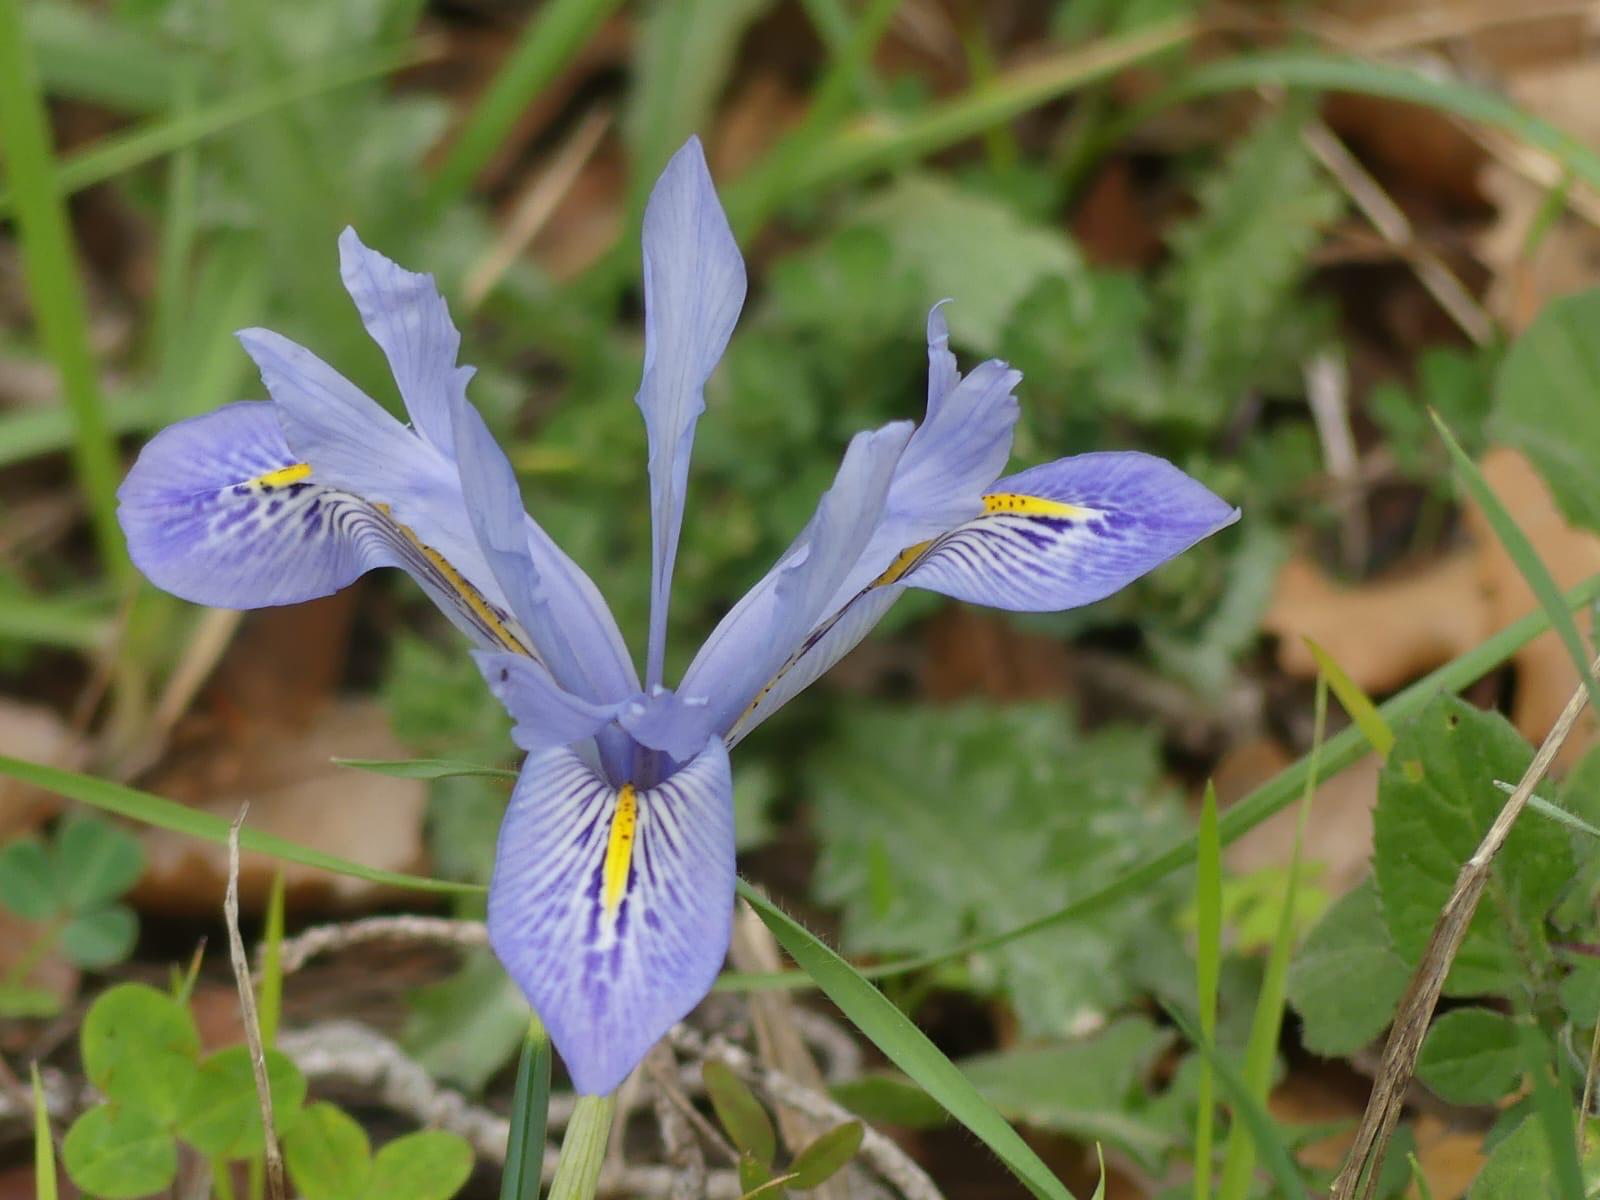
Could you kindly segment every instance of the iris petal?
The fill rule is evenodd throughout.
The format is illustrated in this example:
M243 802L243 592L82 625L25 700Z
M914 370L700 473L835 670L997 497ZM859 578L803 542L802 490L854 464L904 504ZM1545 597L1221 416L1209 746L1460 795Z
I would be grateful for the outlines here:
M734 855L731 782L726 751L715 738L688 764L660 785L648 789L614 788L569 748L530 755L522 770L500 837L488 906L489 938L497 954L544 1022L580 1093L605 1094L617 1087L656 1041L705 996L724 960L730 938L734 893Z
M636 399L647 427L653 529L651 610L645 679L650 687L661 681L669 590L681 525L695 425L704 408L703 389L726 346L746 295L744 264L714 189L698 138L691 138L670 160L651 193L643 220L645 315L644 373Z
M988 511L940 538L901 578L902 582L974 603L1018 611L1054 611L1091 603L1112 593L1239 518L1239 512L1166 460L1138 452L1101 452L1066 458L996 481L988 498Z

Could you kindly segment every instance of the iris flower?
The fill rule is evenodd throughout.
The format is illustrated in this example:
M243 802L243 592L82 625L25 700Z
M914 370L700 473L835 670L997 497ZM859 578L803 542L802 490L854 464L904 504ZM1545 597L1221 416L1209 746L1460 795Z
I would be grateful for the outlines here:
M652 535L651 609L642 681L597 587L524 510L513 470L465 393L473 369L456 365L460 339L431 277L405 271L346 231L339 241L342 278L368 331L386 356L411 423L403 424L310 351L262 328L239 333L271 400L236 403L165 429L147 444L120 490L120 517L134 562L160 587L197 603L238 609L290 603L332 593L377 566L404 569L467 637L489 686L514 718L513 739L527 753L501 829L487 907L491 946L541 1017L580 1092L611 1092L664 1032L707 994L728 948L736 882L730 749L856 645L908 587L1013 611L1057 611L1097 601L1238 518L1238 511L1166 461L1138 452L1080 454L1002 477L1010 452L1020 373L993 359L960 374L937 305L926 322L929 371L926 417L857 434L811 519L774 566L713 630L674 689L663 685L668 595L683 516L691 448L706 383L728 342L746 292L744 267L696 139L668 162L643 217L645 352L637 403L646 424Z

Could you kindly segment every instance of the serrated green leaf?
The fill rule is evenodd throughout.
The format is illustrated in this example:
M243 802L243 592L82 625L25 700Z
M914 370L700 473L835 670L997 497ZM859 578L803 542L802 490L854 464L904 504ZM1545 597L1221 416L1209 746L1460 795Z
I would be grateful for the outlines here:
M713 1060L704 1063L703 1079L717 1117L735 1147L764 1167L771 1167L776 1149L776 1137L768 1114L748 1086L723 1063Z
M81 1059L89 1081L114 1102L164 1121L175 1120L180 1102L196 1071L200 1042L195 1023L188 1010L165 994L144 984L121 984L101 994L90 1008L80 1031Z
M1444 1101L1461 1105L1490 1104L1511 1092L1524 1070L1517 1031L1510 1017L1484 1008L1471 1007L1449 1011L1434 1021L1423 1044L1416 1067L1419 1079Z
M387 1200L402 1197L406 1200L448 1200L458 1192L472 1174L473 1150L461 1136L447 1131L425 1130L406 1135L382 1146L372 1160L370 1180L365 1195L367 1200Z
M209 1159L236 1160L260 1154L264 1146L261 1115L249 1047L240 1045L220 1050L202 1062L181 1103L177 1116L177 1134ZM308 1085L295 1063L277 1050L265 1051L266 1072L273 1105L274 1127L280 1130L291 1127L305 1099Z
M1058 705L1034 705L858 710L841 723L837 739L816 750L809 763L821 851L814 882L818 897L843 909L843 946L859 953L926 953L1036 918L1110 880L1135 859L1152 829L1173 827L1184 819L1174 799L1160 784L1154 731L1109 728L1084 737ZM1161 911L1176 912L1178 891L1167 885L1146 890L1139 903L1077 928L1044 934L969 960L975 990L1008 996L1027 1036L1058 1038L1123 1004L1134 993L1127 948L1174 926Z
M135 1200L169 1188L177 1173L177 1146L158 1116L135 1104L101 1104L82 1114L69 1129L62 1146L64 1165L74 1184L83 1191L106 1200Z
M101 969L126 959L133 949L138 933L138 918L131 908L121 904L113 904L93 911L83 912L69 920L61 931L60 948L65 956L80 967Z
M307 1107L282 1140L285 1163L294 1185L304 1200L362 1200L372 1175L372 1159L367 1135L361 1126L336 1106L327 1102L318 1102Z
M56 881L51 871L49 857L43 845L35 839L25 838L10 842L0 849L0 905L24 920L39 921L47 919L60 910L61 902L56 891Z
M1462 866L1473 853L1505 802L1492 781L1521 778L1533 751L1504 718L1450 697L1439 697L1408 724L1396 730L1397 742L1381 772L1374 821L1374 871L1386 926L1401 957L1413 963L1419 960ZM1540 819L1518 821L1491 869L1491 882L1463 942L1445 986L1447 995L1506 993L1524 977L1523 954L1544 952L1544 919L1574 870L1570 835L1558 825Z
M820 1186L850 1162L859 1151L864 1134L864 1128L858 1120L838 1125L815 1138L794 1157L788 1169L791 1178L787 1186L800 1190L806 1190Z
M1384 922L1375 884L1370 878L1336 901L1308 936L1289 972L1288 997L1302 1020L1302 1038L1308 1050L1326 1057L1342 1057L1363 1048L1387 1026L1410 977L1409 968L1396 952Z
M1522 449L1542 474L1563 513L1573 522L1600 531L1600 491L1593 482L1600 465L1600 355L1600 289L1592 289L1549 302L1508 353L1496 379L1491 426L1496 439Z

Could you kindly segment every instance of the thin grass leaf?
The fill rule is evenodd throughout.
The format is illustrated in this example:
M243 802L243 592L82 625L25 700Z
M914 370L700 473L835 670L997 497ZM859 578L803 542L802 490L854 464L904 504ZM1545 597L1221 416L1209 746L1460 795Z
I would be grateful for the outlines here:
M528 106L571 61L605 20L620 6L620 0L550 0L527 22L513 50L476 103L471 114L454 137L429 186L424 202L427 212L438 215L467 193L477 176L498 151Z
M1148 858L1103 887L1062 908L1001 933L962 942L937 953L906 958L863 968L862 975L871 980L917 971L957 958L980 953L1110 908L1125 899L1143 894L1162 878L1196 861L1196 839L1191 836ZM1550 627L1550 616L1542 609L1516 621L1471 650L1405 688L1383 704L1378 711L1389 724L1397 724L1418 713L1440 692L1454 694L1506 662L1512 655ZM1219 821L1222 845L1228 845L1291 803L1309 778L1310 755L1297 761L1235 803ZM1369 745L1358 727L1349 727L1325 742L1321 756L1322 777L1330 778L1366 754ZM804 973L784 972L760 974L727 974L717 981L719 990L750 990L812 986ZM1600 598L1599 572L1564 593L1563 604L1576 609Z
M1589 837L1600 839L1600 829L1585 821L1563 808L1537 795L1530 795L1527 802L1529 808L1548 818L1553 820ZM1514 790L1514 784L1510 790Z
M1070 1192L950 1060L882 993L832 950L743 880L738 885L740 895L752 906L790 956L838 1006L848 1019L896 1065L993 1151L1035 1196L1061 1200L1072 1200Z
M1245 1052L1243 1083L1252 1098L1264 1111L1281 1032L1289 964L1294 944L1294 914L1299 884L1305 828L1317 782L1325 730L1328 687L1326 677L1319 674L1316 692L1313 742L1277 927L1265 968ZM1219 1200L1245 1200L1251 1189L1255 1156L1268 1150L1258 1143L1256 1129L1237 1120L1230 1131L1219 1189Z
M8 590L0 594L0 640L83 651L96 650L106 645L112 629L111 615L105 602L94 598L81 601L68 597L44 598L18 594Z
M0 415L0 468L44 455L65 451L72 446L74 430L72 414L64 408L26 409ZM109 429L113 435L148 432L163 424L165 408L156 397L144 394L118 394L107 415Z
M1319 644L1308 637L1303 639L1314 659L1322 677L1380 758L1386 759L1395 742L1395 736L1375 704Z
M337 765L404 779L433 780L464 776L486 777L515 780L518 773L512 770L452 760L437 759L378 760L335 757L330 760Z
M1590 704L1594 711L1600 712L1600 684L1590 671L1591 656L1570 610L1564 605L1561 591L1530 541L1490 487L1475 464L1462 448L1438 413L1430 410L1430 416L1445 444L1464 486L1483 511L1492 529L1551 621L1588 692Z
M64 196L144 165L174 151L198 143L252 119L267 115L319 95L379 78L424 61L428 52L414 44L368 51L334 63L317 62L284 78L163 118L105 138L89 148L62 161L54 177L53 187ZM0 214L8 213L20 200L14 175L12 192L0 193Z
M1196 987L1200 1028L1204 1037L1214 1042L1221 961L1221 936L1222 930L1221 847L1215 786L1208 780L1203 799L1197 835L1196 909L1197 913L1197 942ZM1209 1059L1202 1060L1197 1088L1194 1158L1194 1200L1210 1200L1214 1112L1213 1075Z
M552 1056L549 1038L538 1018L534 1016L522 1046L507 1137L506 1158L501 1181L500 1200L538 1200L546 1135Z
M125 786L78 773L0 755L0 774L138 822L227 846L230 823L224 818ZM281 837L246 828L239 833L240 847L311 867L394 887L439 893L482 894L482 886L428 878L373 868L301 845Z
M259 973L258 1022L263 1046L273 1047L281 1018L283 979L281 954L284 934L285 896L285 873L280 869L274 873L266 910Z
M152 342L158 364L175 363L189 294L189 276L198 228L199 145L193 142L177 148L168 162L152 324ZM173 113L178 120L191 116L198 99L198 85L192 72L179 68L172 79Z
M58 1200L58 1186L53 1139L37 1062L31 1064L31 1079L33 1100L35 1200Z
M96 365L89 346L88 317L64 203L59 192L49 124L23 29L21 0L0 0L0 147L13 193L25 278L41 344L60 372L61 390L73 423L73 460L77 481L86 501L100 559L106 571L121 585L135 580L116 519L115 491L121 472L101 397Z
M162 111L170 102L173 73L201 66L202 59L170 44L163 44L136 31L131 21L113 19L88 5L50 0L30 0L26 7L27 35L43 88L47 94L87 101L128 115Z
M1233 1104L1236 1118L1246 1126L1283 1198L1310 1199L1301 1182L1288 1149L1277 1134L1270 1116L1248 1087L1243 1078L1209 1040L1200 1035L1188 1017L1175 1006L1163 1004L1163 1008L1187 1039L1210 1063L1223 1090Z
M1540 1034L1531 1016L1525 1015L1518 1023L1518 1038L1525 1065L1531 1077L1535 1117L1541 1125L1554 1169L1552 1200L1585 1200L1586 1195L1575 1135L1575 1116L1570 1092L1559 1086L1552 1075L1548 1044Z

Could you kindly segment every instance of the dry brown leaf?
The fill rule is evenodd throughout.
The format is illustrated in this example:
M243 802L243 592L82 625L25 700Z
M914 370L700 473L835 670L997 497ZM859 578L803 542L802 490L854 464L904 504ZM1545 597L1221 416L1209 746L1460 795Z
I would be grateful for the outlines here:
M343 701L328 705L304 731L251 726L230 744L177 758L163 775L149 781L149 789L231 820L245 801L251 805L247 826L376 868L408 872L422 869L426 857L421 833L428 787L424 781L398 779L333 765L333 756L391 759L410 756L390 731L385 713L375 702ZM149 866L133 898L143 908L172 912L216 912L226 883L226 848L165 830L153 830L144 837ZM390 889L245 851L241 861L241 905L259 910L275 870L284 869L289 901L355 907L391 893Z
M948 604L928 621L926 636L929 649L925 690L931 698L942 701L973 696L1004 700L1061 696L1066 691L1069 675L1067 650L1059 640L1018 630L1002 617Z
M1583 289L1600 280L1600 231L1588 222L1569 215L1557 217L1530 246L1530 237L1547 201L1547 190L1506 165L1491 162L1482 169L1479 185L1496 209L1495 219L1473 241L1476 254L1493 275L1483 300L1486 308L1514 333L1524 330L1548 300Z
M1390 692L1477 645L1497 627L1490 604L1481 586L1477 558L1471 551L1453 554L1407 574L1352 586L1337 582L1306 556L1294 556L1280 570L1271 604L1263 622L1265 631L1278 637L1277 663L1285 673L1298 678L1314 678L1317 667L1304 639L1317 641L1362 690L1380 694Z
M1567 589L1600 571L1600 537L1570 526L1556 507L1542 478L1519 451L1501 447L1489 449L1480 462L1486 481L1532 543L1542 561L1560 586ZM1577 670L1555 632L1548 632L1531 642L1514 656L1517 684L1511 712L1512 721L1523 735L1536 743L1545 736L1578 684ZM1464 519L1476 542L1476 559L1481 593L1487 598L1493 628L1502 628L1539 607L1536 598L1476 505L1467 505ZM1597 724L1595 713L1586 712L1556 758L1557 767L1572 764L1594 740ZM1580 616L1580 627L1588 629L1588 616Z
M1435 1200L1458 1200L1463 1197L1486 1160L1482 1147L1482 1133L1455 1129L1437 1116L1425 1113L1418 1116L1413 1126L1417 1157Z
M85 753L83 745L63 720L50 708L0 697L0 754L69 769L76 769L83 764ZM0 841L35 828L60 809L60 797L12 780L0 779Z

